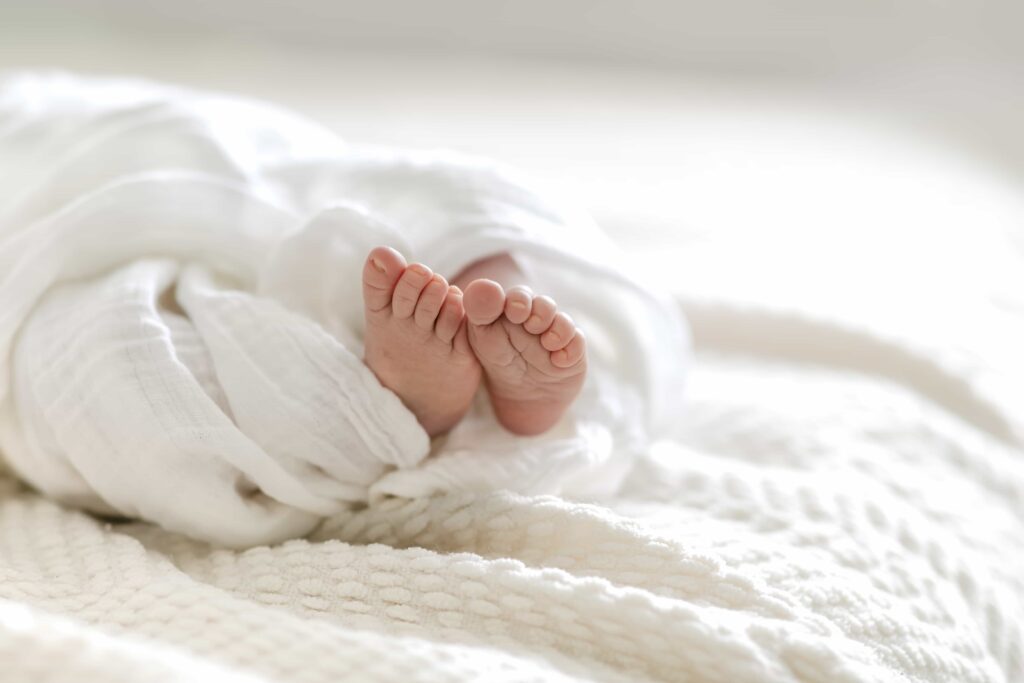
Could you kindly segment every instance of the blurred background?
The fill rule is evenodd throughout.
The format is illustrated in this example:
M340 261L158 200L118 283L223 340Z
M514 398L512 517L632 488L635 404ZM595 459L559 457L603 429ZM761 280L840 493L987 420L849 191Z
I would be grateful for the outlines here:
M638 258L663 258L665 240L693 245L710 235L742 234L745 241L763 230L792 241L828 231L888 230L897 222L968 222L982 200L987 213L1009 223L1020 219L1020 183L1024 173L1024 39L1024 4L1012 0L968 3L933 0L723 0L702 3L696 0L441 0L436 2L297 0L0 0L0 69L59 68L99 74L129 74L267 98L306 113L352 140L419 147L446 147L493 156L527 170L540 184L577 198ZM937 201L945 204L921 216L914 209Z

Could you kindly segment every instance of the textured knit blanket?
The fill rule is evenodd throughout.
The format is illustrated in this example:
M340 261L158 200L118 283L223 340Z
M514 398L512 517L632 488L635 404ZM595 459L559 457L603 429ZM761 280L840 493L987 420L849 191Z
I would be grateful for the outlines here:
M222 549L151 524L113 522L58 504L6 475L0 481L0 679L16 681L478 681L1024 681L1024 243L1019 200L963 180L944 188L935 175L926 193L933 207L840 237L828 232L798 235L801 249L771 247L770 238L751 229L694 241L677 253L643 256L653 269L670 262L699 348L685 398L666 405L672 427L627 460L613 493L583 486L555 495L430 487L420 495L399 491L333 512L304 539L239 550ZM815 275L815 287L788 288L792 272ZM762 284L755 288L736 287L736 269ZM815 253L820 261L806 268L803 253Z

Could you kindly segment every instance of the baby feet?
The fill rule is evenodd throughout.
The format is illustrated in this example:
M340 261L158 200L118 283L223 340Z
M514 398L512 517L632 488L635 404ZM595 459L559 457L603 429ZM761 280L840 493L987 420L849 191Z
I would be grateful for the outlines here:
M366 320L364 361L383 385L397 394L431 437L447 432L465 415L481 380L481 367L468 343L462 292L420 263L409 265L397 251L387 247L378 247L371 251L365 263L362 278Z
M497 419L509 431L522 435L538 435L554 425L579 393L586 375L586 347L584 337L566 314L558 311L555 302L547 296L535 297L527 287L513 287L506 293L498 283L485 279L476 279L467 286L464 301L468 324L469 343L483 368L487 390Z
M408 264L398 252L385 246L371 251L364 266L363 284L366 324L364 361L384 386L396 393L432 437L449 431L465 415L483 376L497 420L508 430L519 435L538 435L554 425L579 393L586 374L585 340L567 315L558 311L555 302L545 296L536 297L525 287L513 287L506 293L498 283L488 279L475 279L467 285L465 295L421 263Z

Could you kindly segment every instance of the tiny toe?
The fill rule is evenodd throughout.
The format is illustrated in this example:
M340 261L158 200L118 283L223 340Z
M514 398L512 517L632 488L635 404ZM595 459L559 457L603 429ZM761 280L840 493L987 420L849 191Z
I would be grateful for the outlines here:
M396 283L406 267L406 261L400 253L390 247L380 246L371 250L365 262L362 277L364 301L368 309L375 311L380 311L390 305Z
M546 332L544 332L540 338L542 346L549 351L556 351L567 346L574 336L576 332L576 328L571 318L565 312L558 312L551 325Z
M511 322L517 324L521 324L529 317L531 310L533 298L532 292L527 287L517 286L509 289L506 295L506 299L504 311L505 317Z
M416 325L424 329L433 329L436 319L449 289L447 281L440 275L435 273L432 278L424 288L421 293L415 308L414 318Z
M469 322L476 325L486 325L491 323L499 317L504 309L505 297L504 291L498 283L490 280L478 279L470 283L466 288L464 295L464 305Z
M462 291L452 285L449 289L437 318L435 333L442 341L449 342L454 338L465 316Z
M550 297L544 296L534 297L531 313L523 325L526 330L532 334L540 334L549 328L557 312L557 307L554 301Z
M568 368L573 366L580 362L584 358L586 348L584 336L577 330L572 339L566 347L558 350L551 353L550 358L553 365L560 368Z
M406 268L402 276L395 286L392 298L392 309L396 318L407 318L412 315L421 293L426 285L431 281L433 274L431 270L422 264L414 263Z

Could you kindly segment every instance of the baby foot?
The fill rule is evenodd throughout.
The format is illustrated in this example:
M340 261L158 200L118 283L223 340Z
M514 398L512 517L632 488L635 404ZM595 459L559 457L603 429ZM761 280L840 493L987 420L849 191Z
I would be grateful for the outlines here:
M405 259L396 251L387 247L377 247L371 251L365 263L362 280L366 323L364 361L384 386L397 394L431 436L447 432L464 416L480 383L481 369L468 343L462 292L422 264L407 265Z
M464 299L468 322L469 343L483 367L485 382L497 420L511 432L522 435L535 435L544 432L557 422L580 391L586 374L585 338L565 313L558 312L555 302L546 296L535 297L526 287L513 287L506 293L497 282L478 278L467 286Z

